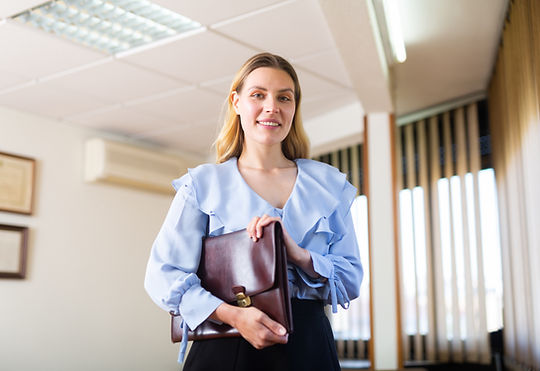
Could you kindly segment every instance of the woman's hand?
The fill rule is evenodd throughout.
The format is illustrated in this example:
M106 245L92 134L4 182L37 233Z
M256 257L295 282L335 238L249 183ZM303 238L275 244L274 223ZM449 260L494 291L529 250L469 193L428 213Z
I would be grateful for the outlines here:
M223 303L211 314L211 318L227 323L237 329L242 336L246 340L258 350L277 343L285 344L288 340L288 335L285 328L280 324L258 309L254 307L242 308Z
M309 251L297 245L295 241L290 236L284 227L280 217L271 217L265 214L260 217L254 217L250 222L246 228L248 235L255 241L262 237L264 227L275 221L280 223L282 227L284 241L286 248L288 261L298 266L311 277L316 278L320 278L320 275L314 271L312 258Z

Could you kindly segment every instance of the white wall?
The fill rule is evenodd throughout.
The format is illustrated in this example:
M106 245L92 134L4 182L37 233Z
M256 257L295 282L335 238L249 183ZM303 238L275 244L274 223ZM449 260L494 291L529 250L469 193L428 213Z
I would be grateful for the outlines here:
M370 250L372 302L373 324L372 332L373 356L373 365L375 370L394 370L399 367L398 348L398 333L397 329L398 317L397 308L396 263L394 235L394 212L393 205L394 195L392 175L391 127L389 113L372 113L367 116L367 127L369 187L368 193L370 238L371 242Z
M357 144L363 141L363 123L364 111L360 103L353 103L334 110L305 121L304 125L310 141L311 147L311 155L315 156L327 153L353 145Z
M26 225L30 228L27 279L0 279L0 371L123 370L178 370L177 347L169 342L169 315L153 304L143 289L144 272L151 245L169 206L172 197L108 185L88 184L83 183L83 142L94 133L35 116L0 108L0 151L32 157L37 160L36 196L33 215L29 216L0 212L0 224Z

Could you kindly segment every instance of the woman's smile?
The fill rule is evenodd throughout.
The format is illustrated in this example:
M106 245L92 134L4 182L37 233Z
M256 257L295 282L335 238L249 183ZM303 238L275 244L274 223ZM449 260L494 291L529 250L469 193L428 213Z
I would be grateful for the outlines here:
M281 125L281 124L275 121L257 121L258 124L269 128L278 127Z

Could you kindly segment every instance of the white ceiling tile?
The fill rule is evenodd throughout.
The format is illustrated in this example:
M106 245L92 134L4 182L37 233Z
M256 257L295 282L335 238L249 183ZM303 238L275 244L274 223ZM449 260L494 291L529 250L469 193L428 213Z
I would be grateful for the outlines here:
M199 85L213 91L219 94L220 96L227 97L231 85L234 77L234 75L231 75L218 80L208 81Z
M0 27L0 46L1 54L0 65L3 70L31 79L42 77L80 66L107 57L104 54L76 44L45 32L12 22L8 22Z
M87 95L78 93L57 90L44 83L42 84L36 84L6 93L0 95L0 105L4 105L18 110L30 112L55 118L61 118L78 113L96 109L105 105L105 103Z
M134 107L136 110L177 122L189 124L198 123L202 121L213 120L218 121L218 120L225 97L220 97L218 94L200 89L191 89L182 91L159 98L130 105L130 107Z
M306 0L291 2L285 2L283 6L271 8L267 11L217 26L216 30L241 42L259 49L278 54L286 58L298 58L305 55L326 50L335 46L332 37L317 1Z
M118 103L183 87L185 84L173 79L145 69L137 67L115 60L101 64L46 81L52 86L88 94L109 102Z
M45 2L44 0L25 0L9 1L5 0L0 2L0 19L10 17Z
M142 132L148 132L170 126L176 123L172 120L168 120L141 112L136 110L132 107L127 107L119 105L107 109L99 110L72 116L66 118L66 120L81 125L107 131L129 135L135 135Z
M196 83L212 80L235 74L244 62L257 52L210 31L206 31L188 37L179 39L153 48L124 56L121 60L172 76L187 82Z
M227 19L245 14L264 7L270 6L277 3L283 2L283 0L202 0L195 1L190 0L154 0L155 3L181 14L204 25L209 25Z
M332 82L319 77L309 72L298 69L296 71L299 79L302 93L302 100L308 100L337 93L338 92L343 92L348 90Z
M0 70L0 91L17 85L22 84L28 81L28 79L23 76L10 72L5 71L1 69Z
M352 84L349 76L337 49L334 48L323 52L310 55L293 60L295 66L299 66L308 70L337 82L342 85L352 88Z

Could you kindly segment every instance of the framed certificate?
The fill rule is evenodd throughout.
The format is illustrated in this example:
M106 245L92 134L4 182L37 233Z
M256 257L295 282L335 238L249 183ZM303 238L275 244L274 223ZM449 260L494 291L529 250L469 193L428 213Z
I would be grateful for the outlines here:
M0 152L0 211L5 211L23 214L32 214L35 174L35 160L31 158L14 155Z
M14 226L0 224L0 277L11 278L24 278L26 273L27 242L28 240L28 227Z

